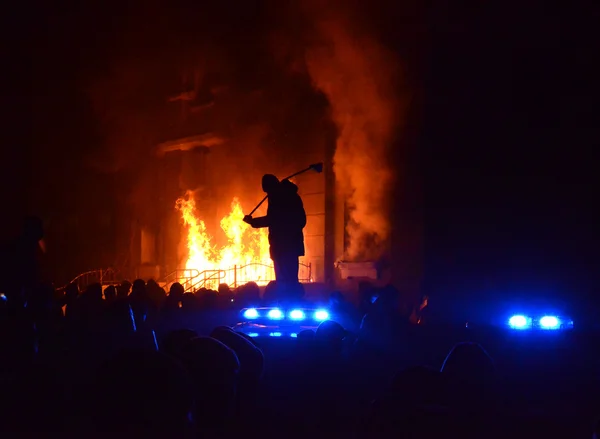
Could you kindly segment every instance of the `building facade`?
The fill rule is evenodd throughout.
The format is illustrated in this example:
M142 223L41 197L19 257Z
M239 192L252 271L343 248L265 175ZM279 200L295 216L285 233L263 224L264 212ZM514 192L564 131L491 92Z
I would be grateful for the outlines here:
M294 178L307 213L307 224L304 231L306 255L302 258L301 277L316 283L334 284L336 279L335 262L343 256L344 234L343 204L337 195L332 165L335 137L330 131L319 144L281 151L267 145L261 154L267 153L268 163L252 157L226 161L250 148L244 142L244 136L230 129L219 114L223 112L229 97L226 92L217 90L213 95L199 92L184 82L183 92L165 98L164 117L171 121L168 129L154 147L151 156L146 158L150 176L141 190L153 192L149 197L154 199L152 221L142 221L138 218L132 218L130 257L135 276L162 278L183 267L187 256L185 242L187 231L183 224L180 212L175 209L175 201L189 190L193 191L202 210L201 215L209 231L219 228L219 221L233 196L240 198L249 211L254 200L258 202L263 195L260 190L260 176L264 173L273 173L282 178L317 162L324 162L323 173L307 172ZM254 166L243 162L255 160Z

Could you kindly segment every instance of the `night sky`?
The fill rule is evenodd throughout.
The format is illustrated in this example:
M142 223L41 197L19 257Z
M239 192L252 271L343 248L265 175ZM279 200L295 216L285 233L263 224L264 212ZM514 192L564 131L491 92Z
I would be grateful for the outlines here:
M576 10L535 2L528 6L510 7L510 3L493 2L488 7L471 14L459 8L438 18L454 30L451 38L443 31L434 38L431 62L427 71L428 95L426 99L421 162L425 185L424 193L427 269L436 275L424 279L440 286L444 284L456 294L475 290L496 295L508 291L524 295L530 294L580 298L597 291L597 218L593 204L598 195L594 184L598 181L594 161L599 138L595 129L598 67L594 65L597 42L583 8Z
M409 161L405 190L411 193L410 202L422 230L423 255L422 274L424 291L442 291L446 294L497 294L506 290L591 298L598 286L597 202L597 152L598 50L593 5L562 6L540 2L454 2L433 1L426 8L413 1L391 7L377 1L364 17L377 25L379 39L404 63L414 98L407 123L408 153L401 158ZM4 99L2 196L4 235L10 235L23 213L40 214L47 223L74 212L105 210L111 170L122 169L137 152L133 143L129 152L107 149L107 134L90 97L90 87L99 87L115 66L130 66L134 74L154 57L165 65L197 46L229 60L229 79L251 89L277 77L265 35L282 27L277 18L286 2L181 2L177 3L143 2L143 8L134 2L97 2L96 6L69 4L13 4L2 18L3 46L7 50L3 64L2 95ZM281 20L294 32L289 16ZM140 108L154 103L139 102Z

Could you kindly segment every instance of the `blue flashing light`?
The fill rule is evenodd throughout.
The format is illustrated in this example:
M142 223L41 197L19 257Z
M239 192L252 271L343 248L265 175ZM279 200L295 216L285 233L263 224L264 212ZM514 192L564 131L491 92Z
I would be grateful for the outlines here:
M257 333L248 333L247 335L250 337L255 338L255 337L259 337L259 334Z
M329 313L325 310L317 310L314 314L314 319L321 322L329 319Z
M278 309L272 309L267 314L269 319L275 320L279 320L283 319L284 315L282 311Z
M298 310L296 309L297 310L292 310L289 315L290 319L295 320L301 320L305 319L305 314L302 310Z
M246 310L245 310L243 314L244 318L249 319L255 319L259 317L258 311L254 308L250 308Z
M543 329L560 329L561 325L561 323L560 319L554 316L543 316L539 321L540 327Z
M291 333L290 336L292 338L297 338L297 333Z
M281 337L281 332L273 332L269 333L269 336L274 337Z
M523 315L514 315L509 319L508 323L511 328L520 330L529 328L531 325L531 319Z

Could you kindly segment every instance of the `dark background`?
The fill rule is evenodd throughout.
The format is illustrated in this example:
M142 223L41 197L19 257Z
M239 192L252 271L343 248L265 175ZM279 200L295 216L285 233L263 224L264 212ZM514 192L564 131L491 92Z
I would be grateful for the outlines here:
M598 38L593 28L596 7L590 4L553 5L546 2L432 2L428 4L371 2L372 8L363 14L376 29L381 42L395 51L406 69L413 97L402 145L397 151L397 166L405 174L395 192L404 200L395 207L394 242L406 242L407 234L417 243L404 262L422 281L422 292L450 297L465 297L509 294L562 296L585 302L594 298L598 283L596 160L598 141L595 124L598 68L595 64ZM277 28L278 14L285 14L284 2L181 2L167 6L152 0L141 5L135 2L61 3L39 2L12 4L2 18L3 63L2 80L3 111L1 192L3 237L14 234L21 216L30 212L43 217L55 244L53 269L66 278L95 265L100 252L115 253L94 224L113 220L114 200L131 192L135 175L131 159L143 155L134 140L111 139L89 95L104 96L103 81L115 67L130 68L138 81L160 81L160 65L171 65L191 50L212 51L215 60L228 59L220 75L248 91L277 79L277 68L263 36ZM125 110L134 115L158 103L137 98L135 107ZM129 93L113 85L111 99ZM411 217L411 227L404 228L402 218ZM286 85L281 83L275 96L284 94ZM284 23L294 32L288 15ZM90 84L98 88L91 94Z
M598 41L591 24L592 9L580 4L560 5L544 2L527 2L518 6L510 2L487 2L486 7L450 5L440 9L430 21L432 41L426 77L427 86L421 160L424 182L426 272L425 281L452 294L557 296L581 304L596 296L598 282L597 217L593 200L598 199L595 157L598 140L595 124L598 68L594 61Z

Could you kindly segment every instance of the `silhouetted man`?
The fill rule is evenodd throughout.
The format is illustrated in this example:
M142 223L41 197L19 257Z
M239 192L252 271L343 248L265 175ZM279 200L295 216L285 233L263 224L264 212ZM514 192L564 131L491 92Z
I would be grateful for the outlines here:
M255 228L269 227L269 233L270 255L274 265L276 280L278 284L287 283L298 283L299 257L305 254L303 230L306 224L306 215L301 198L298 194L298 187L288 180L279 181L274 175L267 174L262 177L262 189L268 196L267 216L256 218L247 215L243 220Z

